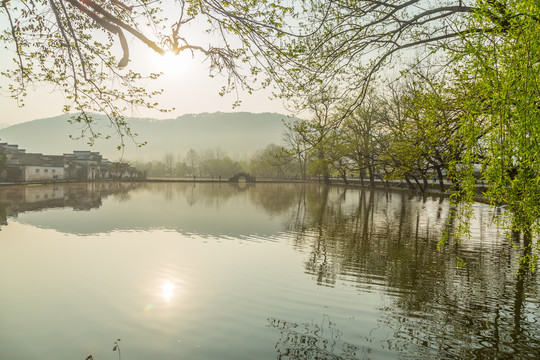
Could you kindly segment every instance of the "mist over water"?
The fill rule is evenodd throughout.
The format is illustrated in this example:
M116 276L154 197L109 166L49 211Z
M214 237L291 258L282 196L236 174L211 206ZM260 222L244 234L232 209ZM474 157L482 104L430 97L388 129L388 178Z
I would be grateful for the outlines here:
M437 244L448 221L449 201L435 197L422 198L405 193L293 184L230 185L226 184L81 183L68 185L21 186L0 188L0 283L0 359L84 359L91 354L97 359L116 359L118 354L111 352L114 341L119 338L123 359L258 359L537 358L540 353L539 276L517 272L516 262L521 255L490 222L491 210L483 205L476 205L471 238L438 251ZM466 267L456 267L456 256L464 260Z

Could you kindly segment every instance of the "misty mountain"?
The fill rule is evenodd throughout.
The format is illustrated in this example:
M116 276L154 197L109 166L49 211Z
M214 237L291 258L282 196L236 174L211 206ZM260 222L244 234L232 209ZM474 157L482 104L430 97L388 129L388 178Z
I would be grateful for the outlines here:
M220 148L233 158L246 158L270 143L281 144L284 130L283 120L292 121L285 116L273 113L265 113L257 114L244 112L238 113L219 113L186 114L175 119L162 120L134 118L127 119L133 133L139 134L134 140L139 143L148 142L145 146L138 148L132 139L127 139L123 158L130 160L161 160L165 153L169 153L185 155L188 150L192 148L198 151ZM123 153L115 148L121 143L107 118L102 115L94 115L93 131L112 136L109 140L98 139L92 148L87 143L87 139L74 140L68 136L77 137L81 135L82 125L67 123L71 116L67 114L60 116L35 120L0 129L0 141L15 144L29 152L37 152L47 154L57 154L68 153L74 150L85 150L98 151L111 160L119 159Z

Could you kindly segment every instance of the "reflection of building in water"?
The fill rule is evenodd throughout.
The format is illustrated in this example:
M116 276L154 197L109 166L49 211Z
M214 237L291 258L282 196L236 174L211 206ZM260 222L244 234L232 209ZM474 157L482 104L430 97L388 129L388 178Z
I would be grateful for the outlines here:
M23 193L23 198L25 202L29 203L33 203L47 201L51 200L52 201L59 199L63 200L64 196L64 187L54 186L55 187L47 186L38 186L36 187L25 187Z
M7 222L7 217L16 217L19 213L31 211L38 211L50 208L64 208L69 207L75 210L89 210L93 208L99 208L102 204L102 199L113 194L123 194L140 185L135 183L117 182L93 182L91 183L55 184L32 186L12 186L3 188L0 192L0 222L5 225Z

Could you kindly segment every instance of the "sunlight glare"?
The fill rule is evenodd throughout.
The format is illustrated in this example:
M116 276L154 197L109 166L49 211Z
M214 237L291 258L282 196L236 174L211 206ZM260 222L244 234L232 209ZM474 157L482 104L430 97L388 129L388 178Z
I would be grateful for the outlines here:
M194 61L189 54L183 53L176 55L171 52L167 51L164 55L154 54L152 61L152 71L157 72L162 72L165 76L170 75L178 75L184 73L189 69L190 65L190 61Z
M170 301L174 295L175 290L175 286L171 281L167 280L168 281L165 281L161 288L161 296L166 302L170 302Z

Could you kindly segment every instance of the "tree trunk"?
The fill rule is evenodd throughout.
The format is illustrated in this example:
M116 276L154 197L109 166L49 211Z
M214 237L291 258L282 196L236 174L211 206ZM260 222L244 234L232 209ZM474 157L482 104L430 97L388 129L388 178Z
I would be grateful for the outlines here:
M368 166L369 175L370 181L370 186L374 187L375 185L375 177L373 169L373 166Z
M417 177L413 176L411 176L412 178L418 186L418 187L422 194L423 192L424 194L424 190Z
M415 188L415 187L411 182L409 178L410 177L405 177L405 180L408 185L410 190L414 190Z
M330 185L330 175L328 167L326 163L325 164L323 170L323 176L324 184L326 185Z
M436 166L436 168L435 168L437 172L438 179L440 191L443 193L445 192L444 181L442 171L442 167L440 166Z
M346 186L348 186L349 185L348 180L346 175L346 171L342 171L344 172L341 172L341 176Z

